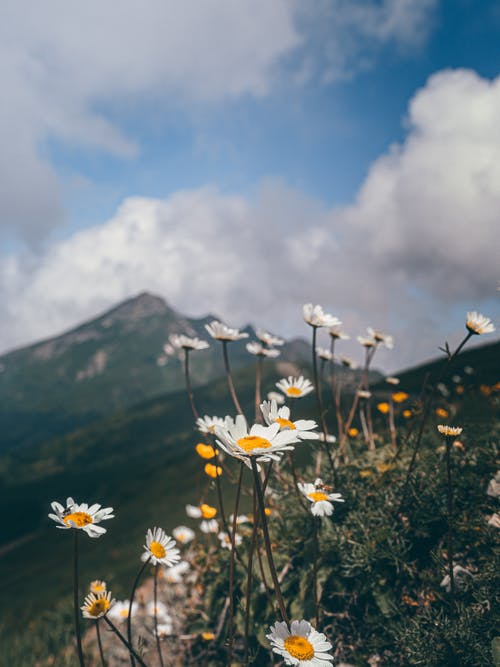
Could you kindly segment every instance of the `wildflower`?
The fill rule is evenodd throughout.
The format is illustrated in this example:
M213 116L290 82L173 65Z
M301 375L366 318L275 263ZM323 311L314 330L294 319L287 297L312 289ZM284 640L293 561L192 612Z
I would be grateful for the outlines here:
M230 550L232 546L231 541L231 537L227 532L222 531L218 533L218 537L220 541L222 547ZM241 535L235 534L235 546L239 546L242 541Z
M438 424L437 429L441 434L446 436L449 437L455 437L461 434L463 429L460 427L453 427L446 425L439 425Z
M78 504L69 496L66 501L66 508L56 501L52 502L51 506L55 514L50 514L47 516L60 524L56 528L65 529L75 528L83 530L92 538L97 538L106 532L106 528L96 525L104 520L114 518L112 507L101 509L101 504L94 504L89 507L87 503Z
M101 593L106 592L107 589L106 582L101 580L95 580L90 583L89 587L89 591L92 593L97 594Z
M264 401L260 406L266 424L270 426L275 423L279 424L281 430L293 430L298 439L319 439L319 434L311 431L317 427L315 420L304 420L290 421L290 408L287 406L278 407L276 401Z
M217 320L213 320L210 324L206 324L205 327L207 331L214 339L224 341L234 341L250 337L248 333L242 332L238 329L229 327Z
M259 340L263 343L269 347L278 346L282 346L286 342L282 339L262 329L258 328L256 331L256 335Z
M276 349L266 347L260 343L254 341L247 343L246 348L249 353L258 356L266 357L271 358L275 358L280 355L280 351Z
M203 502L200 506L186 505L186 512L188 516L192 518L196 518L211 519L216 516L217 512L216 508L204 503Z
M200 525L200 529L203 533L207 534L212 533L217 533L219 530L218 521L215 519L211 519L209 520L205 520L201 521Z
M486 492L488 496L495 498L500 498L500 469L495 475L489 482Z
M341 325L342 323L338 318L330 314L325 313L320 305L314 305L309 303L303 306L303 315L305 322L314 327L335 327Z
M180 560L180 555L179 551L175 546L175 541L168 536L163 529L155 527L153 530L148 529L146 536L146 543L144 546L146 557L151 558L151 562L155 565L159 563L170 566Z
M359 390L356 392L358 397L364 399L369 399L371 396L372 395L370 391L366 390Z
M190 567L189 563L185 561L180 561L179 563L170 567L166 568L164 574L165 578L168 583L182 583L182 575L189 571Z
M95 619L99 618L107 614L111 607L115 603L115 599L111 599L111 591L101 593L97 594L91 593L84 598L84 603L81 607L84 618Z
M393 401L397 403L401 403L405 401L409 398L409 394L405 393L407 392L399 391L401 392L395 392L392 396Z
M164 639L171 635L173 631L173 626L172 621L170 617L168 617L167 622L157 623L156 628L156 636L161 639Z
M236 525L239 525L243 523L249 523L253 520L247 515L237 515L236 518ZM232 525L234 519L234 515L232 513L229 517L228 522L229 520L229 525Z
M317 478L313 484L309 483L298 483L298 488L312 504L311 511L314 516L330 516L333 512L334 508L331 502L345 502L340 493L328 493L328 489L323 485L322 479Z
M166 356L172 356L175 354L175 350L174 346L169 343L167 343L163 346L163 350ZM165 359L165 364L167 363L167 359Z
M500 528L500 516L498 513L494 513L489 518L487 523L493 527L498 528Z
M286 622L276 622L270 629L270 634L266 635L270 642L273 651L283 657L286 664L298 667L329 667L333 666L334 658L327 652L332 648L332 644L327 640L325 635L316 631L306 620L299 621L295 620L290 623L290 630Z
M357 367L357 363L353 360L348 357L344 356L340 356L340 360L343 366L352 369L350 370L355 370Z
M224 428L217 428L218 444L230 455L243 461L250 467L249 457L257 457L258 461L279 460L278 454L286 450L293 450L292 444L297 442L298 438L294 430L280 430L280 425L276 423L266 427L259 424L254 424L249 431L244 415L237 415L235 422L231 422Z
M377 464L376 467L377 471L381 473L384 473L395 468L393 464L381 462L382 463Z
M435 414L439 417L443 418L447 418L449 415L448 411L443 408L439 407L435 410Z
M412 414L411 410L407 409L405 409L402 413L403 417L405 418L409 418L413 415Z
M463 395L465 391L465 389L463 385L457 385L455 389L456 393L459 395Z
M372 470L368 469L362 469L359 474L362 478L366 478L372 475Z
M348 435L351 437L355 437L359 434L359 430L355 427L351 427L348 431Z
M204 459L211 459L218 454L218 450L214 449L212 445L208 445L204 443L198 443L195 448L196 451L199 456Z
M173 529L172 534L177 541L182 544L186 544L193 540L195 536L194 530L186 526L182 525Z
M466 323L466 327L469 332L476 335L491 333L495 331L495 327L490 319L475 311L470 311L472 312L467 312Z
M185 350L201 350L209 348L209 343L196 337L192 338L184 335L171 334L169 338L171 345L175 348L181 348Z
M281 405L285 403L285 399L283 395L281 393L273 391L269 391L267 395L267 399L270 401L276 401L277 405Z
M389 403L385 402L382 402L377 404L377 408L382 414L386 414L389 413L390 409Z
M204 641L212 641L214 638L215 640L215 634L212 632L205 631L201 633L201 636Z
M377 343L376 342L373 338L369 337L357 336L357 341L363 346L367 348L371 348L375 347Z
M325 361L331 361L334 359L334 355L327 349L317 346L316 348L316 352L319 357Z
M265 516L270 517L272 514L272 510L270 508L266 507L264 509Z
M276 385L283 393L292 398L301 398L310 393L314 388L311 382L302 376L295 378L289 375L288 379L283 379L276 383Z
M225 423L225 419L216 416L210 417L206 415L202 418L198 418L196 421L196 426L200 432L205 433L214 434L216 426L223 426Z
M472 577L472 573L467 569L459 565L455 565L453 568L453 573L455 582L458 588L463 588L464 586L466 577L468 576ZM450 577L448 574L441 580L440 586L444 588L446 592L451 592L451 584Z
M330 328L328 332L331 338L335 339L348 340L350 339L350 336L341 331L340 327L339 326L335 326Z
M368 327L367 330L368 333L373 339L377 344L381 343L388 349L393 349L393 337L385 334L370 327Z
M162 602L157 600L156 607L153 599L146 605L146 611L147 615L152 616L156 616L158 620L162 623L171 623L171 618L168 612L167 606Z
M130 603L127 599L123 601L118 601L114 604L109 613L109 617L120 621L121 620L127 619L129 615ZM137 602L132 602L132 617L137 610L138 606Z
M205 465L204 470L206 474L210 477L214 479L221 476L222 474L222 469L220 466L216 466L209 463Z
M391 376L389 376L385 378L386 383L395 386L399 385L400 381L399 378Z

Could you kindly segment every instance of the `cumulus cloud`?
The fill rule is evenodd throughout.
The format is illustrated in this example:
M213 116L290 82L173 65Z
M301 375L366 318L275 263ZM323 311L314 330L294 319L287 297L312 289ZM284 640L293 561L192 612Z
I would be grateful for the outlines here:
M0 262L4 322L2 348L55 332L145 289L163 295L178 311L197 316L213 311L235 325L250 321L285 334L305 333L299 307L306 301L318 302L341 317L354 336L370 324L396 334L396 350L383 361L392 367L432 355L457 323L449 318L455 310L477 307L493 296L498 279L497 222L500 215L500 133L496 120L500 106L500 78L490 82L467 70L439 72L416 94L409 104L407 139L374 161L353 205L332 210L276 182L265 183L253 199L222 194L214 187L178 192L165 199L127 198L109 222L81 231L49 248L43 257L30 263L15 255Z
M313 2L208 0L191 4L177 0L149 0L147 6L134 0L121 0L119 12L114 3L91 0L77 4L53 0L42 2L18 1L4 3L0 28L0 83L5 104L0 106L0 203L0 232L17 235L32 243L41 240L63 221L60 186L51 164L47 143L60 142L66 146L105 151L123 158L132 158L140 148L132 137L124 135L115 122L124 108L149 104L160 110L181 103L200 104L215 103L245 95L260 97L269 93L277 81L290 74L308 73L325 79L332 80L353 72L354 59L366 64L365 49L373 56L373 47L388 43L415 45L427 31L426 19L435 0L385 0L382 5L374 0L318 0ZM327 54L316 62L316 47L320 43Z

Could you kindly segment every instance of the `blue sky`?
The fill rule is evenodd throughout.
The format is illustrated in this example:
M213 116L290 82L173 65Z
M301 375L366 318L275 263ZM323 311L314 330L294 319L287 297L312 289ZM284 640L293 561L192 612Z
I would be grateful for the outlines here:
M390 329L396 339L395 353L384 362L393 367L433 355L443 336L460 335L465 309L482 308L498 319L498 274L494 248L500 204L500 183L495 172L500 143L494 116L500 117L500 10L498 3L463 0L340 0L235 2L212 0L203 3L151 2L146 15L140 3L126 0L119 17L111 4L91 2L77 9L55 0L28 12L21 1L8 7L2 43L0 79L10 104L0 115L4 154L0 164L4 193L1 215L0 295L7 323L0 348L5 349L56 333L145 288L160 294L179 310L196 316L214 310L231 323L250 321L288 335L302 334L301 302L318 301L341 318L354 337L369 325Z

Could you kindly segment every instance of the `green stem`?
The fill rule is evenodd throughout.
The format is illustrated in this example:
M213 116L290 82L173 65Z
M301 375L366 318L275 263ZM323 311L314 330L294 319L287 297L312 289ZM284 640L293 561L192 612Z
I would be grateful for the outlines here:
M135 579L132 589L130 597L129 607L129 611L127 619L127 635L129 644L132 646L132 611L135 594L138 585L143 572L151 559L150 555L147 560L143 564L138 573ZM130 657L131 667L135 667L135 661L132 653L130 653Z
M227 341L223 340L222 342L223 348L223 355L227 381L229 390L235 407L238 414L244 415L243 414L236 392L230 369L229 362L227 347Z
M155 563L154 580L154 626L157 650L161 667L164 667L164 663L161 648L161 644L160 639L158 634L157 605L157 590L158 572L159 562Z
M455 587L453 565L453 493L452 484L451 461L451 450L453 439L452 437L446 437L446 458L447 480L447 503L448 523L447 546L448 567L450 582L451 604L454 610L455 594Z
M237 518L242 485L243 473L243 462L240 462L240 469L236 494L232 525L231 540L230 568L229 573L229 598L230 602L228 626L228 664L231 664L233 648L234 630L234 581L235 559L235 542L236 536Z
M79 583L78 540L79 538L78 529L74 529L74 559L73 578L74 600L74 614L75 630L77 646L77 651L80 667L85 667L84 654L83 654L81 633L80 624L79 592Z
M330 463L333 478L337 477L327 440L328 432L323 406L317 365L316 343L317 333L317 327L313 325L312 347L313 377L317 402L317 407L324 440L324 448ZM321 458L320 451L319 449L316 464L316 475L319 475L321 471Z
M96 631L97 638L99 651L102 667L107 667L105 661L101 637L99 625L99 619L96 619L95 623Z

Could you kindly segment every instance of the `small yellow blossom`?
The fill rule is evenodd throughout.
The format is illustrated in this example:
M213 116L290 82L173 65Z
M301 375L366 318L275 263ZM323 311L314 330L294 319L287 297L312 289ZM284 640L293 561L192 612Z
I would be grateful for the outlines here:
M101 580L95 580L90 583L90 584L89 588L90 592L96 594L96 595L100 593L106 592L107 588L106 586L106 582Z
M359 430L355 427L351 427L348 431L348 435L351 437L355 437L359 434Z
M209 504L202 503L204 504L201 504L199 509L200 509L202 516L203 519L211 519L215 517L217 513L217 509L214 507L207 505Z
M264 510L266 516L271 516L272 514L272 513L271 509L266 507Z
M408 419L409 418L413 415L412 414L411 410L407 409L405 410L404 410L402 414L404 418Z
M401 403L405 401L409 398L409 394L403 391L399 391L401 392L395 392L392 396L393 401L397 403Z
M206 641L211 641L215 639L215 635L213 632L205 631L206 632L202 632L201 635L202 639Z
M393 464L385 463L379 463L376 467L378 472L383 473L393 469L394 465Z
M461 434L463 429L460 427L453 427L446 425L438 425L437 428L439 432L443 435L450 437L454 437L459 435Z
M210 445L202 443L198 443L195 448L196 451L199 456L204 459L209 459L213 458L217 453L218 455L218 450L216 450Z
M457 385L455 389L456 393L460 395L464 394L465 390L464 386L462 385Z
M212 465L214 464L206 464L204 468L205 473L210 477L215 479L216 478L222 475L222 468L218 466Z
M359 474L363 479L372 475L372 471L369 469L362 469Z
M439 407L435 410L435 413L438 417L445 418L449 416L449 415L448 411L443 408Z
M390 408L389 403L385 402L382 402L377 404L377 408L382 414L386 414L389 412Z

